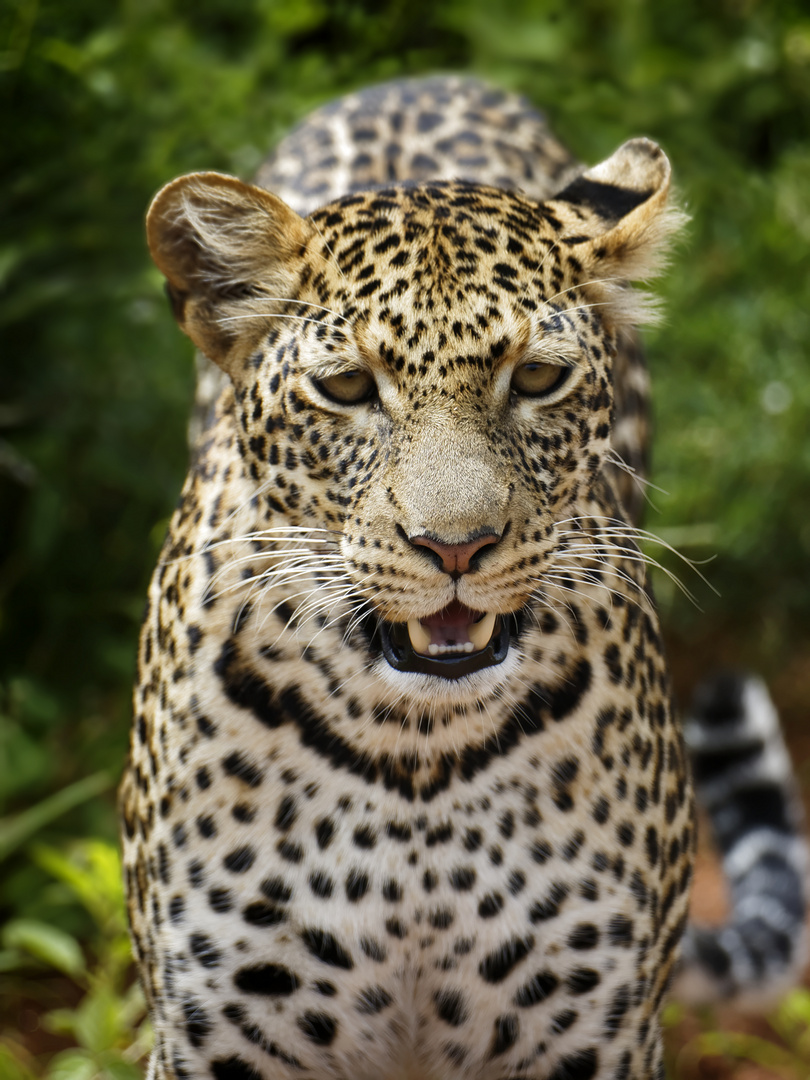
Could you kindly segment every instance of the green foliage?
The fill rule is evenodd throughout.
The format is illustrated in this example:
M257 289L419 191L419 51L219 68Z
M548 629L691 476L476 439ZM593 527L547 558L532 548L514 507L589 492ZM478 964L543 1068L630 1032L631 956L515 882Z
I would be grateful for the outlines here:
M694 558L718 557L704 570L723 596L717 598L659 548L651 549L698 594L702 615L662 578L657 588L670 625L686 628L724 616L754 641L767 624L772 658L810 616L810 529L806 517L810 448L805 432L810 396L805 344L810 337L810 20L802 0L681 0L678 4L649 0L385 0L70 0L7 0L0 8L0 162L5 188L0 210L0 811L0 914L11 919L3 940L3 963L36 956L67 972L93 1002L99 965L115 983L124 962L110 943L124 940L93 904L70 903L78 888L54 853L73 835L114 838L115 826L108 790L125 754L136 637L146 583L185 470L185 422L192 386L191 347L174 327L143 242L143 213L154 190L184 170L216 168L248 177L281 134L312 107L353 87L404 74L466 68L525 94L547 111L557 133L585 160L596 162L633 134L656 137L670 154L692 224L664 284L669 320L648 337L658 414L654 481L671 494L653 493L647 525ZM116 1049L125 1011L87 1005L87 1020L63 1020L78 1048L52 1064L53 1076L85 1077ZM0 1075L29 1079L41 1066L0 1044ZM96 959L80 972L68 941L95 941ZM67 860L91 876L103 873L85 849ZM102 1068L124 1078L132 1061L108 1058ZM57 845L50 853L25 847L37 836Z
M5 819L0 819L0 863L14 851L46 826L60 818L65 812L112 787L113 780L109 773L98 772L73 783L34 805Z
M14 1031L0 1033L0 1077L42 1077L46 1080L139 1080L138 1061L148 1049L150 1037L144 1018L144 1004L140 988L132 980L132 966L125 916L120 859L115 845L92 840L73 844L67 855L44 845L35 848L34 859L63 887L65 903L79 903L92 918L92 928L82 942L59 927L33 918L15 918L7 922L0 935L0 972L6 972L7 994L14 999L34 998L49 967L67 976L80 992L76 1006L48 1009L43 1018L43 1027L72 1045L42 1063L15 1039Z
M0 954L0 966L11 969L18 964L22 953L27 953L71 977L77 977L85 973L84 957L81 948L75 939L60 929L34 919L16 918L6 923L1 938L5 953Z
M810 1072L810 990L799 988L789 992L768 1019L775 1038L768 1038L748 1032L716 1030L710 1015L705 1018L704 1029L680 1048L671 1063L669 1072L673 1080L682 1080L697 1075L702 1075L701 1062L708 1058L721 1059L729 1063L746 1061L761 1067L780 1080L805 1080ZM665 1021L671 1026L681 1020L684 1014L682 1007L669 1007Z

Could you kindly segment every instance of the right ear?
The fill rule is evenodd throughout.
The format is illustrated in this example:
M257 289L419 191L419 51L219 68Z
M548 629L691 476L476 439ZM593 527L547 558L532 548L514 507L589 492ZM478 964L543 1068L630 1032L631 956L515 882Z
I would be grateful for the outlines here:
M167 280L167 289L177 322L204 354L228 371L235 343L251 326L240 321L240 316L271 314L278 306L271 301L291 299L298 282L302 251L314 232L313 227L273 194L223 174L209 172L186 175L166 185L155 197L147 214L147 237L152 258Z

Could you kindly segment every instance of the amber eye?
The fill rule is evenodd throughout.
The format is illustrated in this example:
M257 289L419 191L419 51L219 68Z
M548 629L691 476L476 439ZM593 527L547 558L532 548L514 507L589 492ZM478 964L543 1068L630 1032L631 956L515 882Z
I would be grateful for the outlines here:
M369 400L376 394L376 385L371 375L363 370L356 369L343 372L320 379L313 380L316 386L323 395L339 404L358 404Z
M571 371L571 367L537 361L530 361L517 367L513 372L511 384L513 390L522 395L541 397L549 394L561 386L567 379Z

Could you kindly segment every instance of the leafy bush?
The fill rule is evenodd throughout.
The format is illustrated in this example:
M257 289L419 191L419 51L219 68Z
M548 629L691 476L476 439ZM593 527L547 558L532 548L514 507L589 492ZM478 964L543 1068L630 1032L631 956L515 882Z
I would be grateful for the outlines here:
M779 1006L759 1025L763 1030L762 1034L746 1030L717 1030L715 1019L708 1010L701 1017L701 1030L684 1042L670 1041L672 1051L667 1074L674 1080L686 1080L690 1077L707 1075L702 1066L715 1067L710 1075L715 1075L718 1067L724 1070L722 1076L732 1075L737 1064L747 1062L782 1080L804 1080L810 1071L810 990L798 988L787 994ZM665 1026L673 1029L688 1016L684 1009L674 1003L665 1010Z
M67 855L45 845L35 848L33 859L62 886L58 891L64 903L77 900L92 918L92 930L82 941L56 925L29 917L15 917L6 922L0 935L0 972L5 972L10 1009L24 1000L41 1001L43 973L51 969L62 974L81 992L77 1005L46 1010L41 1023L46 1031L66 1037L73 1045L50 1057L44 1067L12 1031L0 1039L0 1077L23 1080L42 1075L47 1080L138 1080L141 1074L138 1062L150 1046L150 1032L144 1019L145 1007L139 985L133 982L131 955L125 917L120 859L116 845L97 841L73 844Z

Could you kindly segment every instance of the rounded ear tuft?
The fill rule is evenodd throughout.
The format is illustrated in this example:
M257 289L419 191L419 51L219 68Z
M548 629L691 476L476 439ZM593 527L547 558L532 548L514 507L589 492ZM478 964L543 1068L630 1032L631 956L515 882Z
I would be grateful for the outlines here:
M647 295L621 287L623 282L648 280L659 274L665 264L671 239L686 221L686 216L670 202L671 166L666 156L657 144L646 138L636 138L625 143L609 158L577 177L551 201L563 223L567 236L562 242L572 247L578 258L600 282L604 297L599 301L606 316L612 313L619 322L636 323L653 321L656 316L656 302Z
M312 234L311 227L280 199L266 191L224 174L206 172L191 174L174 180L157 193L147 213L147 238L153 259L172 285L184 291L203 289L215 291L218 286L240 277L250 282L258 274L284 263Z
M665 154L657 144L646 138L635 138L624 143L610 158L586 171L585 176L597 182L613 186L648 197L654 193L668 191L671 175L671 166Z
M583 240L602 235L639 209L646 216L656 213L665 203L669 192L671 169L665 154L656 144L644 137L625 142L610 158L578 175L553 201L563 204L573 211Z
M275 297L289 296L297 278L296 269L299 252L313 234L312 227L277 197L268 192L224 174L209 172L186 175L168 184L156 194L147 215L147 239L153 259L166 278L177 322L204 352L222 366L236 335L223 329L223 318L233 314L232 305L263 294Z

